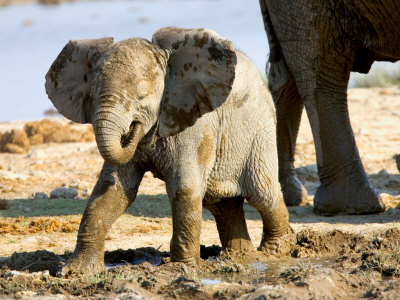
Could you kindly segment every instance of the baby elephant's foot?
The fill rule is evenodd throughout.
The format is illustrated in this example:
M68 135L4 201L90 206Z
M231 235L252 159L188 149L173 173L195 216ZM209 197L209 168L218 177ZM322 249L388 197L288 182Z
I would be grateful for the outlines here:
M258 250L264 252L267 256L272 255L278 257L284 256L288 254L292 251L294 246L296 243L296 236L292 228L289 226L286 232L282 235L278 236L264 237Z
M171 252L171 262L178 262L186 264L186 265L191 267L195 267L200 265L202 260L201 261L200 255L192 256L186 256L178 255L172 251Z
M65 266L61 270L58 274L62 276L71 275L92 275L100 273L105 270L104 257L104 253L96 253L88 251L87 252L74 254L67 262Z

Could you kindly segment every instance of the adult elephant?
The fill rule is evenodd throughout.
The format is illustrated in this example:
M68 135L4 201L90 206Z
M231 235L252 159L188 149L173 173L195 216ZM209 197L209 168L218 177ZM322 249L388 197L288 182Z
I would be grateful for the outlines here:
M354 71L367 73L374 61L397 61L400 57L400 1L396 0L373 1L369 0L348 1L344 0L259 0L270 47L269 86L276 104L278 120L277 129L279 157L279 175L286 204L291 205L298 205L305 196L305 191L295 174L293 165L296 139L304 105L311 124L316 149L318 170L321 183L314 197L314 208L317 213L328 215L341 213L348 214L357 214L378 213L384 210L383 202L368 180L359 155L350 123L347 105L347 88L350 72Z

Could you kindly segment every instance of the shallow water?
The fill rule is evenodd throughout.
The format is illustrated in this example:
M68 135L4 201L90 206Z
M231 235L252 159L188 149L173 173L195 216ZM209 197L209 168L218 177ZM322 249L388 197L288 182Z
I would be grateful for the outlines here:
M290 270L296 270L300 272L305 272L322 267L331 268L336 259L328 257L321 257L323 258L318 258L284 259L276 261L268 262L258 262L248 265L254 269L259 273L250 280L251 285L270 284L277 284L279 280L281 274Z
M0 8L0 37L0 121L37 119L44 117L43 112L52 106L46 95L44 87L44 77L51 64L66 43L71 39L97 38L112 35L117 40L133 37L143 37L149 39L154 31L165 26L177 26L190 28L201 27L213 29L221 35L233 41L234 45L246 53L263 74L268 53L268 45L259 8L258 1L228 0L185 0L126 0L122 1L97 1L66 3L60 5L48 6L36 4L16 5ZM392 64L387 63L381 66L394 69Z
M117 41L133 37L142 37L150 39L154 31L164 26L175 26L191 28L201 27L210 28L234 42L235 46L247 53L260 69L264 69L267 53L267 40L263 27L258 1L228 0L211 1L207 0L186 1L174 0L142 0L128 1L96 1L69 3L53 6L46 6L37 4L17 5L0 8L0 101L1 105L0 121L42 118L44 111L52 106L46 95L44 87L44 77L51 64L66 43L71 39L98 38L112 35Z

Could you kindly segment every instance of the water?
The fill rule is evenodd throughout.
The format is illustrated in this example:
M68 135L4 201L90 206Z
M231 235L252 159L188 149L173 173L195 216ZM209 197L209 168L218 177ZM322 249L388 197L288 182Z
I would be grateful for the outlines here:
M320 258L313 258L291 259L291 258L268 262L258 262L248 265L252 268L256 270L258 274L254 276L250 279L250 283L256 286L262 284L278 284L282 279L282 274L289 272L301 274L309 272L312 270L325 267L330 269L335 261L335 258L325 257Z
M244 51L253 61L261 72L263 72L268 51L268 44L261 17L258 1L230 0L128 0L123 1L98 1L69 3L53 6L46 6L37 4L17 5L0 8L0 121L34 119L43 117L43 112L52 106L46 95L44 87L44 77L50 65L65 44L71 39L96 38L112 35L117 41L131 37L142 37L150 39L154 31L163 26L198 27L211 28L223 36L233 41L236 47ZM384 68L393 68L393 64L383 64Z
M263 27L258 1L228 0L194 0L190 1L170 0L138 0L134 1L101 1L70 3L54 6L45 6L37 4L21 5L0 8L0 121L42 118L44 111L52 106L46 95L44 87L44 77L51 64L66 43L71 39L98 38L112 35L116 41L132 37L142 37L150 39L154 31L164 26L175 26L193 28L202 27L211 28L223 36L233 41L237 48L241 49L250 56L260 70L264 69L267 52L267 40Z
M233 273L221 274L211 277L201 279L201 283L208 285L213 285L225 282L236 282L245 281L254 286L265 285L276 285L289 278L294 278L297 276L304 276L308 273L321 268L332 268L332 267L336 259L329 257L322 257L320 258L302 258L298 259L292 258L282 258L278 260L268 261L258 261L248 264L246 268L254 271L248 274L239 272L240 273Z

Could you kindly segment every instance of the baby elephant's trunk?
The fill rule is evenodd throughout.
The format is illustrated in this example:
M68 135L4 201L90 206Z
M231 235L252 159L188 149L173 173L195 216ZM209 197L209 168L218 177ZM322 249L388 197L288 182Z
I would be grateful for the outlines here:
M116 114L108 113L102 113L101 110L98 114L98 118L93 123L94 130L99 151L106 162L115 165L121 165L126 163L131 160L135 152L137 146L144 134L142 123L135 121L131 122L129 129L124 131L121 125L118 125L122 122L116 118Z

